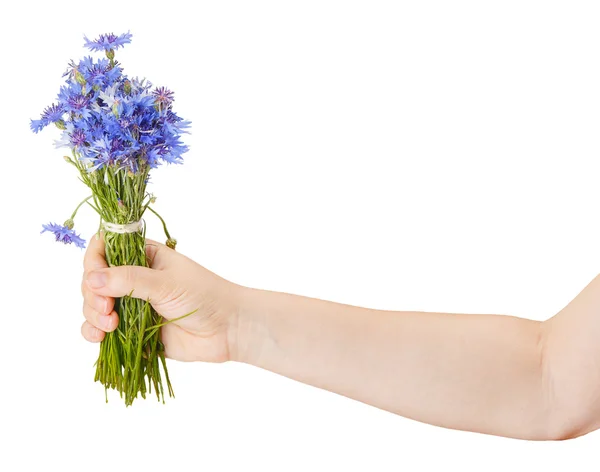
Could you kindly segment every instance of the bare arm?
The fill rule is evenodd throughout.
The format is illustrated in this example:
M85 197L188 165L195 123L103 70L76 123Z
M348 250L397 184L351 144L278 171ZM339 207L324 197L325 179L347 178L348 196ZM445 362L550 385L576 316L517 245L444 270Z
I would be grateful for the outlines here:
M416 420L446 427L528 439L545 439L549 433L549 410L542 379L542 331L540 322L507 316L433 313L427 312L395 312L372 310L286 294L249 289L245 289L241 305L235 356L239 360Z
M93 239L86 254L83 288L85 321L81 331L88 341L98 342L118 325L118 315L114 309L114 298L133 292L140 298L150 299L157 311L167 319L173 319L194 311L194 315L163 327L161 335L168 356L177 360L222 362L229 360L245 362L416 420L446 427L518 438L537 439L563 439L582 435L600 427L600 276L596 278L552 319L542 322L508 316L371 310L298 296L241 287L219 277L182 255L156 242L148 241L148 255L153 267L106 267L102 240Z

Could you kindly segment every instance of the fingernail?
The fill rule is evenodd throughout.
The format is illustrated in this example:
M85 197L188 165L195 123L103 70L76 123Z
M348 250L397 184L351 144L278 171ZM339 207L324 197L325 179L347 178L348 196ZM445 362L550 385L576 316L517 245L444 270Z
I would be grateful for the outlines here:
M107 314L108 302L106 298L101 296L95 295L93 301L93 306L99 313L103 314Z
M106 284L106 274L103 272L97 271L93 271L88 274L87 278L87 282L89 286L93 289L104 287Z

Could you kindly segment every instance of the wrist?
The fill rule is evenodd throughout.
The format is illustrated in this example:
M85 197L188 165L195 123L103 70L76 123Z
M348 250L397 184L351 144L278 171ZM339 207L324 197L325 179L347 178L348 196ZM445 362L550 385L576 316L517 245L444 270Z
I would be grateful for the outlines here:
M262 341L265 332L264 325L265 311L261 307L262 300L266 292L242 286L236 286L235 305L235 309L230 321L228 331L228 342L229 360L249 364L253 364L260 354L261 347L264 343Z

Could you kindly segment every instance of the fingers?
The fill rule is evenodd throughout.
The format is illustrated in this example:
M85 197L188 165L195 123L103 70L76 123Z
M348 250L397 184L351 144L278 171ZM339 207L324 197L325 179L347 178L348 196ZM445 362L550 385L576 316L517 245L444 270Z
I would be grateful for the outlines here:
M146 239L146 244L145 248L146 252L146 256L149 263L150 267L154 267L154 263L156 260L159 253L165 246L153 240Z
M81 328L82 334L86 340L93 342L99 342L103 340L106 332L113 331L118 325L118 315L113 311L114 305L114 299L109 297L103 297L91 292L85 283L86 274L92 271L108 267L105 257L105 249L103 235L101 232L100 235L95 234L92 236L84 257L84 280L82 283L82 294L84 298L84 302L83 313L86 320Z
M165 245L150 239L146 239L146 256L150 267L157 270L162 270L170 266L173 262L173 257L178 257L178 253Z
M84 316L89 323L95 327L103 331L108 332L115 330L117 328L119 321L118 314L113 310L114 302L108 299L89 292L86 296L84 301L83 312Z
M101 342L105 336L105 332L99 329L92 325L86 320L81 327L81 332L83 336L87 341L92 342Z
M159 302L164 295L167 285L168 279L164 272L144 267L136 266L121 266L105 269L95 270L87 274L84 283L91 292L106 297L122 297L131 293L132 297Z
M84 258L84 274L81 288L84 299L83 313L86 320L80 329L86 341L99 342L103 340L106 332L114 331L119 323L119 316L114 310L115 297L120 297L131 294L135 297L147 300L156 300L164 293L165 283L159 272L148 268L127 266L109 268L106 259L103 233L92 236ZM148 239L146 243L146 255L151 266L157 269L161 269L168 264L168 259L172 250L155 241Z
M108 267L105 257L105 245L102 232L99 237L95 233L91 238L84 257L84 272L88 272L90 271Z
M113 297L105 297L96 294L87 289L83 291L84 300L84 304L88 306L101 314L105 315L110 314L113 310L115 302Z

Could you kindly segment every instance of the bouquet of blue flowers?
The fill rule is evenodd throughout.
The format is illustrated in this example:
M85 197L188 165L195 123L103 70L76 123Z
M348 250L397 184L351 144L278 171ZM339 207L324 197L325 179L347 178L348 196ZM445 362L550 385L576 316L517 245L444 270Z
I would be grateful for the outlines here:
M164 87L155 87L145 79L129 78L115 59L115 51L131 41L131 33L121 35L105 34L92 41L84 37L86 47L95 52L104 52L106 57L95 60L88 56L77 62L71 61L65 74L66 82L60 89L56 103L46 108L39 119L31 121L31 128L36 133L52 123L62 131L61 139L56 142L56 146L70 148L71 154L64 159L78 171L80 179L91 191L91 195L81 202L70 217L61 225L53 223L43 225L43 231L54 234L57 241L83 248L86 242L74 231L74 219L80 207L86 204L98 213L105 243L108 266L131 265L147 266L143 217L147 210L155 213L163 224L168 246L174 249L176 242L168 233L164 220L150 206L156 198L146 190L150 171L163 163L179 164L188 147L182 143L181 136L190 125L173 111L173 93ZM129 406L139 394L144 398L153 388L158 399L164 401L163 374L169 396L173 395L160 336L160 327L165 323L148 301L126 296L116 301L115 308L119 316L118 328L104 337L96 365L95 380L101 382L106 389L116 389Z

